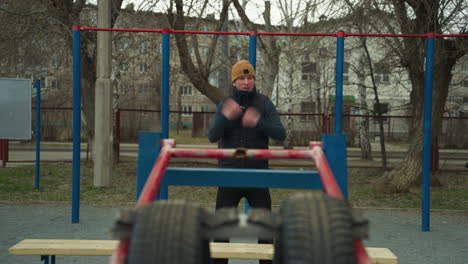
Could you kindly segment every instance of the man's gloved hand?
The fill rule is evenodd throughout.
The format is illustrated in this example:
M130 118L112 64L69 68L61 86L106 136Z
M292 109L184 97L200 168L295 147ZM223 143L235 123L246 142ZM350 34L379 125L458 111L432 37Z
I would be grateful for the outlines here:
M237 102L230 98L229 98L224 101L223 106L221 112L226 118L230 120L234 120L238 118L242 115L243 112L240 106Z
M252 128L256 126L260 118L260 113L253 107L249 107L245 112L242 119L242 126L248 128Z
M249 107L243 114L243 111L240 106L237 102L230 98L227 98L224 103L221 111L224 116L228 119L230 120L234 120L242 116L242 126L248 128L252 128L256 126L260 118L260 113L253 107Z

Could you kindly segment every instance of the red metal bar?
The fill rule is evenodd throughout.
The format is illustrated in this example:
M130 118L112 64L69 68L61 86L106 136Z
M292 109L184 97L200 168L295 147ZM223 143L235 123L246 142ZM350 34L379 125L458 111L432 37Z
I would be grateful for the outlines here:
M311 142L309 146L310 150L280 150L258 149L175 149L175 140L162 140L163 146L145 185L136 206L138 207L153 201L160 187L166 169L171 157L208 158L245 158L268 159L313 159L318 171L326 194L340 199L344 198L335 179L323 152L321 142ZM114 254L111 259L111 264L124 264L128 254L129 242L127 238L126 240L121 240ZM354 245L358 264L370 264L370 262L362 242L359 240L355 240Z
M152 170L142 191L136 206L138 207L149 203L153 201L156 194L160 187L163 177L171 156L170 150L175 144L174 140L163 140L163 146ZM111 259L110 264L125 264L128 255L129 243L128 239L121 239L119 244Z
M315 143L311 143L309 152L314 161L320 176L321 181L322 181L325 193L329 195L340 199L344 199L343 195L335 179L323 152L322 148Z
M9 158L8 156L9 146L8 148L9 143L8 139L1 139L0 142L0 157L2 160L2 168L5 168Z
M88 27L78 26L80 30L85 31L85 30L90 31L110 31L129 32L138 32L157 33L162 33L163 31L163 29L129 29L111 28L98 28Z
M283 33L265 32L258 32L258 35L273 36L328 36L335 37L336 35L336 33Z
M434 33L418 34L371 34L349 33L344 32L330 33L303 33L259 32L254 32L258 36L264 35L267 36L319 36L342 37L392 37L415 38L427 38L450 37L468 37L468 34L438 34ZM76 26L79 30L96 31L109 31L132 32L162 33L173 34L182 34L227 35L242 35L251 36L253 32L230 32L208 31L195 31L183 30L161 29L132 29L110 28L97 28L80 26Z
M162 180L168 164L170 160L172 147L176 146L175 145L175 141L166 139L161 141L163 142L159 155L142 191L136 206L138 207L149 203L153 201L158 191L159 191Z
M343 195L334 177L332 172L326 159L320 143L316 142L311 142L309 146L310 148L311 155L314 160L325 191L329 195L340 199L344 199ZM357 264L369 264L371 263L368 256L363 244L361 240L355 240L354 242Z
M357 264L371 264L371 262L368 256L364 246L361 240L356 239L355 241L354 239L354 245L356 257Z
M201 158L222 158L220 159L232 158L236 156L240 157L262 159L309 159L311 158L310 154L308 150L281 150L259 149L190 149L186 148L174 149L174 148L169 150L173 157Z
M125 264L127 263L126 259L127 260L129 245L129 240L127 239L124 239L120 240L115 252L114 253L111 258L110 263L113 264Z

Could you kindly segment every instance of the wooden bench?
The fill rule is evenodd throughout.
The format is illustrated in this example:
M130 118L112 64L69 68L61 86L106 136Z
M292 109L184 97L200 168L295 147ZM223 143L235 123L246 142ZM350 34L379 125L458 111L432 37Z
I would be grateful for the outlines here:
M51 256L51 263L55 263L55 255L82 256L108 256L112 255L118 243L118 240L72 240L50 239L26 239L8 249L11 255L39 255L47 264ZM215 243L210 243L211 256L214 258L253 259L272 259L274 251L272 244L229 243ZM372 263L377 264L398 264L398 259L388 248L376 248L368 247L366 249Z

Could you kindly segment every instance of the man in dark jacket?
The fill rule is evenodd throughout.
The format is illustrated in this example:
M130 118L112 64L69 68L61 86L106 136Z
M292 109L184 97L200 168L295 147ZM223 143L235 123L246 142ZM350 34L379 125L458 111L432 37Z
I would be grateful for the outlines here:
M281 122L275 107L269 98L257 92L255 86L256 74L251 64L245 60L241 60L232 66L232 76L233 90L232 94L224 99L219 105L209 132L208 138L212 142L220 141L220 148L227 148L268 149L269 136L277 141L286 139L286 132ZM251 206L255 208L266 208L271 210L271 200L268 188L241 188L219 187L217 192L216 209L224 207L237 207L241 198L246 198ZM224 168L269 169L268 160L242 159L224 159L219 161L219 167ZM226 259L219 259L214 263L227 263ZM260 261L260 263L271 263L271 261Z

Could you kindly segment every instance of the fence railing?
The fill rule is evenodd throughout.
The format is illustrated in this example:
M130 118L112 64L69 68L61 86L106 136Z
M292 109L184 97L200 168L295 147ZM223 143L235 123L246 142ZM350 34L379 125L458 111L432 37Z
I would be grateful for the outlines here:
M411 116L396 116L386 115L381 117L373 115L344 115L342 125L343 132L347 134L347 145L359 147L360 128L365 120L367 124L367 135L372 142L380 140L379 118L383 118L384 137L387 142L398 143L408 143L412 119ZM295 146L308 146L308 142L320 140L322 134L334 132L334 116L321 113L280 113L280 117L287 130L290 143ZM114 135L120 142L129 143L136 143L138 139L138 132L144 130L160 131L160 111L143 109L119 109L114 115ZM72 141L72 108L62 107L41 107L41 134L42 140L51 141ZM181 133L187 137L196 138L206 138L215 112L196 112L170 111L169 124L171 133ZM438 139L438 145L442 148L468 148L468 135L464 128L468 127L468 117L443 117L442 132ZM87 141L87 136L83 127L82 140ZM36 123L33 121L33 130ZM279 141L272 144L281 144Z

